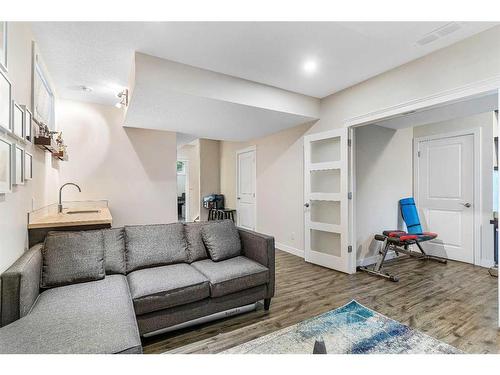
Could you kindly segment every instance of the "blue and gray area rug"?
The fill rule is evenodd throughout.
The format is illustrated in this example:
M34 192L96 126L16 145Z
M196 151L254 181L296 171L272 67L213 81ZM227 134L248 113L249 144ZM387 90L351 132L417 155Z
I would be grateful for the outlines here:
M457 349L440 341L369 309L354 300L341 307L321 315L238 346L222 352L226 354L232 353L237 354L309 354L313 352L315 340L323 340L328 353L335 354L392 354L429 353L444 354L463 353Z

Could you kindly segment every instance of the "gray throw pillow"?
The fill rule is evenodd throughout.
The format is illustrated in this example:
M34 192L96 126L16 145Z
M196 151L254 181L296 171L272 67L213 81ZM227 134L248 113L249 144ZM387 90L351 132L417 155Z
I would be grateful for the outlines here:
M241 244L239 234L237 229L232 220L225 220L216 222L203 226L201 230L203 241L212 260L215 261L220 261L238 256L241 254Z
M188 249L188 262L191 263L199 260L203 260L208 258L207 251L202 238L201 231L202 227L206 225L210 225L210 223L204 222L192 222L190 223L185 223L184 226Z
M105 278L104 261L104 244L102 231L96 231L60 232L49 232L46 237L42 253L42 273L41 288L48 288L89 281L99 280Z
M175 223L171 224L144 225L136 226L125 226L126 256L127 272L142 268L187 262L187 246L182 223Z
M104 244L104 248L105 270L106 274L126 274L125 246L125 237L124 228L114 228L112 229L107 229L103 230Z

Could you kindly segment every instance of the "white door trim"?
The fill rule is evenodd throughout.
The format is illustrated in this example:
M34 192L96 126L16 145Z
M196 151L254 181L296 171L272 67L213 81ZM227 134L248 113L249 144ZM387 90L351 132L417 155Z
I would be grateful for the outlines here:
M468 129L451 132L446 133L414 138L413 143L413 193L417 208L419 193L418 188L419 184L418 175L418 165L419 161L418 154L418 144L421 142L455 137L460 136L472 135L474 139L474 178L473 219L473 257L475 265L481 265L481 219L482 197L482 179L483 175L481 167L481 157L482 153L481 146L481 128ZM427 229L432 230L432 228Z
M189 171L189 160L185 159L180 159L176 160L185 163L185 222L189 222L190 216L190 198Z
M239 194L238 188L239 190L238 175L239 177L238 170L239 166L238 159L239 154L248 152L253 151L255 152L255 162L253 165L253 177L255 190L254 211L254 219L255 231L258 227L257 224L257 182L256 178L257 156L257 149L256 145L252 145L245 148L236 151L236 173L235 177L236 181L236 199ZM239 226L239 217L238 212L236 212L237 226ZM236 201L236 207L238 204Z
M500 136L500 120L500 116L498 113L497 116L497 134L499 134ZM498 279L498 288L497 303L500 303L500 276ZM497 91L498 105L499 111L500 109L500 87ZM500 326L500 309L498 309L498 317L497 324L499 328ZM497 234L497 240L500 240L500 230ZM498 198L500 198L500 189L498 189L497 194Z
M489 78L471 83L452 89L443 91L427 96L410 100L405 102L349 118L344 121L344 127L367 125L385 119L421 109L448 104L455 101L459 101L470 98L500 91L500 74Z
M348 190L349 225L349 246L351 246L352 255L351 256L351 261L355 266L355 270L358 265L356 241L356 170L355 145L355 131L353 127L349 127L348 130L348 170L349 181Z
M497 134L499 134L500 136L500 120L498 112L497 115L497 125L496 123L497 130ZM497 303L499 303L500 301L500 278L498 278L498 290ZM497 91L498 107L500 111L500 87ZM498 317L497 324L499 328L500 326L500 309L498 309ZM500 230L498 234L497 232L497 240L500 240ZM500 199L500 188L498 192L497 190L497 195Z

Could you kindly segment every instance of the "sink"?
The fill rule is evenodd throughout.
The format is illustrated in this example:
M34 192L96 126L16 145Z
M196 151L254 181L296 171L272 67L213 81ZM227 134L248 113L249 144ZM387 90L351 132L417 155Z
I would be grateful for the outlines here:
M79 214L94 213L98 213L101 211L99 210L70 210L72 211L67 211L66 214Z

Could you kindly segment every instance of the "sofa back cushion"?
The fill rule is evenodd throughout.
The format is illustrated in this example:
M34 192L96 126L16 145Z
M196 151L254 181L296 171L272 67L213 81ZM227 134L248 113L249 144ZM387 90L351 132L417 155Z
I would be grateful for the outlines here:
M223 220L203 226L201 230L203 241L212 260L216 262L235 257L241 255L241 243L238 231L232 220Z
M204 222L192 222L190 223L185 223L184 227L188 250L188 262L191 263L200 260L208 259L207 250L203 242L201 231L202 227L206 225L210 225L212 223Z
M50 232L47 234L42 252L42 265L41 288L50 288L59 286L103 279L105 277L104 260L104 246L103 233L99 230L93 231L63 232Z
M126 274L125 244L125 235L124 228L115 228L111 229L103 229L104 248L105 270L106 274Z
M156 266L187 262L187 246L182 223L174 223L172 224L144 225L138 226L125 226L126 260L128 272L138 269Z

